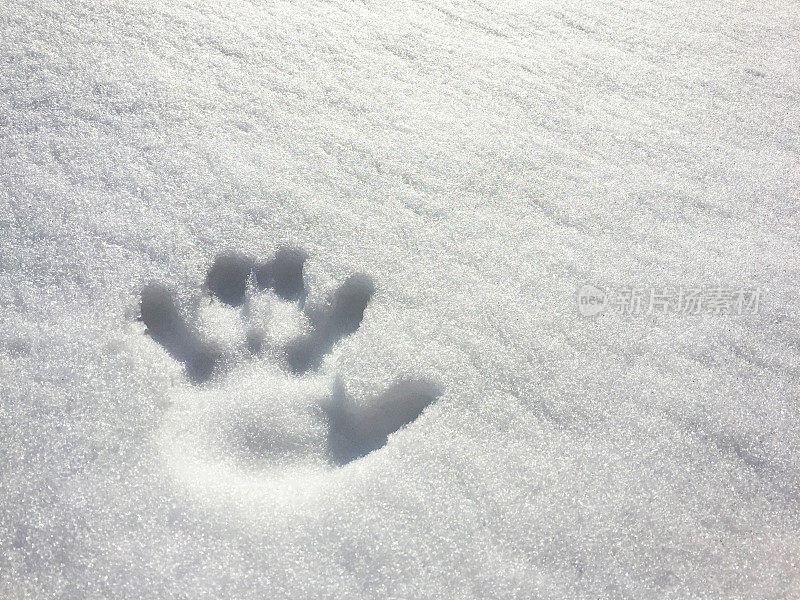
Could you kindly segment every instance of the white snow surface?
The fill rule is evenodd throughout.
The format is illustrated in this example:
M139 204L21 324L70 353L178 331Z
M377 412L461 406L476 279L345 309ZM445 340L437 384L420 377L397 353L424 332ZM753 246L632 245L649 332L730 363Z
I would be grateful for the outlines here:
M794 0L394 0L205 0L5 0L0 7L0 599L269 599L800 598L800 298L799 294L800 12ZM263 262L285 247L305 250L306 306L320 306L353 273L369 276L376 287L357 331L338 340L316 371L291 375L281 363L283 343L314 328L313 314L249 282L244 306L227 306L203 289L207 271L218 254L232 251ZM583 283L614 290L622 286L762 286L760 315L579 315L575 293ZM394 382L411 379L438 387L438 397L379 449L338 467L331 462L322 407L344 389L363 418L392 419L376 405ZM200 383L146 331L140 316L142 292L153 281L172 292L182 316L221 353L224 369ZM255 326L265 349L252 357L242 341Z

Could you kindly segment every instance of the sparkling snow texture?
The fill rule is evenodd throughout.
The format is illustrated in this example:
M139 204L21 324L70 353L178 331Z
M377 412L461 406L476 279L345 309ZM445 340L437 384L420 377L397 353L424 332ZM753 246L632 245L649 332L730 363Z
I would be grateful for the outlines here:
M12 599L272 599L795 598L800 596L800 299L799 295L800 12L791 0L316 1L6 0L0 6L0 597ZM762 286L764 295L758 316L578 314L575 293L582 286ZM300 289L257 278L250 265L282 265L275 252L306 253ZM210 270L219 256L251 261L220 271L237 285L219 284ZM149 298L156 312L149 326L140 318Z

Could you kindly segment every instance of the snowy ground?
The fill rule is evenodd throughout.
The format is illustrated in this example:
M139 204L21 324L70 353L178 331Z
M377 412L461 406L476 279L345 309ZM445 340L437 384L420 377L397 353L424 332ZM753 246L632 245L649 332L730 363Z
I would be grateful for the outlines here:
M800 295L800 176L800 13L792 0L557 0L166 1L5 0L0 15L0 599L111 599L800 598ZM575 293L585 283L609 291L633 286L762 287L759 315L579 313ZM299 289L291 288L291 259L307 252ZM250 267L271 275L259 284Z

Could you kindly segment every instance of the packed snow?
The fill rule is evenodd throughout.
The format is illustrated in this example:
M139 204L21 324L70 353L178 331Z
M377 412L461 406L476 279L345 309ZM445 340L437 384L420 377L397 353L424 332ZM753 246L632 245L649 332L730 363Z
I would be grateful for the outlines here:
M4 0L0 16L0 599L397 599L800 598L800 211L800 11L793 0L498 0L225 0ZM680 303L689 289L702 289L708 304L693 311L624 302L628 290L666 291ZM748 290L748 303L712 310L713 290Z

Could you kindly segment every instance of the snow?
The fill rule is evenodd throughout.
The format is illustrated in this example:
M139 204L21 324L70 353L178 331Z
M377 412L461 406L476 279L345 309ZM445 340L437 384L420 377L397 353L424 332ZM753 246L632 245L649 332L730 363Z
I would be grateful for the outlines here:
M0 9L0 596L4 598L735 598L790 598L800 595L799 275L800 16L790 0L486 2L458 0L161 2L7 0ZM585 284L612 291L628 286L761 287L759 315L579 314L575 294ZM288 274L304 258L301 290Z

